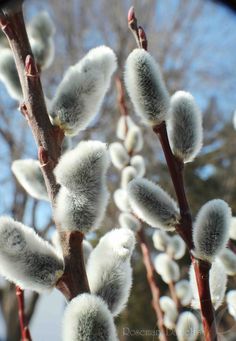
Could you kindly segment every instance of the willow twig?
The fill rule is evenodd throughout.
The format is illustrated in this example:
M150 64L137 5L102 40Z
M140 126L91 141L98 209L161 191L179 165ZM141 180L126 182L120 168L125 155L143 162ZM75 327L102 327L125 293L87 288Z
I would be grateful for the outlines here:
M217 334L214 309L212 305L209 283L209 273L211 265L206 266L205 261L193 259L192 251L193 247L192 230L193 226L192 221L192 217L187 197L185 192L184 175L183 177L184 163L173 155L171 150L166 128L166 123L162 122L161 124L153 127L153 130L157 135L160 141L175 191L179 206L181 219L179 223L176 227L176 230L185 242L190 253L192 263L194 264L194 268L198 289L200 302L201 314L203 324L205 339L207 341L213 341L217 340ZM131 10L132 17L135 17L135 24L138 28L137 20L135 16L134 9ZM138 33L138 47L142 47L140 43L141 38ZM143 37L146 34L140 31Z

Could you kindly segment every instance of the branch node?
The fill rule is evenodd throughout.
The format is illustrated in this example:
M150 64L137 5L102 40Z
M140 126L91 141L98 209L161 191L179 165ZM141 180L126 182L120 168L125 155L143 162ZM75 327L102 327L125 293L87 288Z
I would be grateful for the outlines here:
M33 57L31 55L27 55L25 61L25 72L27 77L38 77L39 75L37 67Z
M45 150L41 145L38 149L38 158L42 167L46 165L47 165L48 161L49 163L49 158L47 150Z
M28 111L27 106L25 102L24 102L22 103L21 103L19 107L19 111L21 112L23 116L27 117L28 115Z

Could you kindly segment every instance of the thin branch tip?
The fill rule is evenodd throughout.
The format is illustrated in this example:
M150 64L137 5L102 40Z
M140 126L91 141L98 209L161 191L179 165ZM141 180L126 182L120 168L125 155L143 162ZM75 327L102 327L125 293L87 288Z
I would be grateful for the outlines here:
M129 25L132 24L133 21L136 20L134 8L134 6L131 6L128 12L128 21Z

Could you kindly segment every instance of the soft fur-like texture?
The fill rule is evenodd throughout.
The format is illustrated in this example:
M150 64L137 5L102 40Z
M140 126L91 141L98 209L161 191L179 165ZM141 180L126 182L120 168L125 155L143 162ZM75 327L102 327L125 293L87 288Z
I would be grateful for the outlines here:
M100 46L89 51L85 57L76 64L68 69L56 92L55 96L52 101L50 112L50 115L53 123L60 126L64 130L66 135L74 136L80 131L86 128L100 109L104 97L110 85L111 77L117 66L116 57L113 51L108 47L104 46Z
M110 144L109 149L110 154L112 163L116 168L120 170L128 164L130 158L127 152L122 144L118 142L113 142L115 143Z
M113 198L116 205L119 209L120 211L125 212L130 212L131 210L131 208L127 191L124 189L117 189L114 193Z
M101 298L91 294L84 293L78 296L71 301L68 305L65 312L63 322L63 341L118 341L117 337L114 323L112 315L108 309L106 304Z
M109 155L106 144L99 141L81 141L75 148L69 151L62 155L54 171L55 176L58 183L65 187L70 191L77 194L81 197L85 199L87 198L87 191L97 191L97 187L101 187L100 181L101 182L100 178L105 176L110 163Z
M81 141L76 148L64 154L61 158L55 170L56 179L62 186L57 197L55 212L55 217L61 226L62 230L79 230L84 233L89 231L98 227L104 216L109 196L106 184L106 172L109 165L109 155L104 143L97 141Z
M154 266L157 273L161 276L163 281L168 284L168 283L175 282L179 280L180 274L179 265L174 261L166 254L164 253L160 253L162 254L157 255L154 260Z
M174 329L176 320L177 320L178 314L177 308L175 303L170 297L166 296L162 296L160 299L160 303L161 309L164 313L164 325L169 329Z
M0 79L4 84L10 96L14 99L18 101L22 101L22 92L19 77L16 68L15 63L12 52L9 48L5 48L0 50Z
M202 128L202 118L201 113L195 102L193 96L189 93L182 91L178 91L173 95L171 99L170 116L170 141L172 148L173 153L179 158L185 162L192 161L199 152L201 148L202 144L203 135Z
M142 177L144 176L146 171L145 167L145 163L144 158L140 155L136 155L132 157L130 161L130 165L135 168L135 169L137 173L137 177Z
M121 176L121 187L125 189L127 189L127 187L130 181L132 181L137 175L137 173L134 167L130 166L126 166L122 171Z
M119 229L115 229L107 233L100 239L99 243L90 255L87 267L87 274L91 292L92 293L102 297L107 304L114 317L118 315L124 308L128 300L132 283L132 271L130 263L130 258L134 249L135 241L134 233L130 229L121 228Z
M176 327L176 333L178 340L179 341L193 341L197 340L201 331L201 329L198 320L195 315L191 312L190 311L186 311L182 313L181 313L178 319Z
M37 65L42 69L48 68L51 64L54 58L54 52L55 52L53 39L52 39L55 33L55 27L49 15L46 11L42 11L34 17L28 27L29 37L31 45L36 61Z
M229 233L229 237L234 240L236 240L236 217L232 217L230 224Z
M135 49L128 57L125 68L125 84L130 97L136 111L139 116L144 119L144 121L152 125L160 124L162 121L166 120L169 107L169 95L161 75L158 65L150 54L143 49Z
M120 225L122 228L126 228L130 229L135 232L136 232L141 228L141 224L140 221L131 214L129 213L121 213L119 216L119 221Z
M53 288L63 273L64 264L62 260L51 245L36 234L33 229L13 220L12 218L6 217L0 217L0 273L10 281L18 285L23 289L28 289L33 290L39 293Z
M130 202L132 209L137 216L148 224L153 227L162 228L166 230L174 230L175 226L178 222L180 218L178 209L176 204L172 198L163 190L157 185L146 179L140 178L136 178L130 182L127 188L128 193Z
M25 190L28 193L33 197L39 200L44 200L48 201L49 200L46 187L43 176L40 166L40 164L38 160L28 159L24 159L26 160L16 160L12 163L12 167L11 168L13 173L17 179L20 184Z
M157 250L162 251L166 251L168 243L169 243L170 236L163 230L159 229L155 230L157 231L154 231L152 238L154 246Z
M195 222L193 228L194 255L196 257L205 260L211 261L225 248L229 238L229 229L231 218L231 209L225 201L219 199L215 199L210 201L203 205L198 214Z
M175 284L175 286L176 294L181 303L181 305L186 306L190 305L192 298L192 291L190 283L188 280L184 280L184 279Z
M226 301L228 306L228 311L230 315L234 318L235 321L236 319L236 290L231 290L227 293L226 297Z
M167 246L167 250L166 251L169 256L170 254L170 257L176 260L177 260L181 259L184 255L186 250L186 245L182 238L178 235L175 235L169 239L169 242Z
M125 139L124 143L126 150L127 148L128 153L136 153L140 151L142 151L141 150L143 146L143 138L142 133L140 128L136 126L134 126L130 128Z
M220 262L221 261L224 266L225 270L226 271L227 275L232 276L236 275L236 255L234 252L227 248L226 248L220 253L219 258Z
M227 277L224 267L220 261L219 260L215 260L212 264L212 268L211 266L209 281L212 303L215 309L218 309L221 305L224 299L225 291L226 291ZM190 283L193 295L192 305L194 309L200 309L200 304L198 290L193 266L191 264L190 271Z
M118 121L117 126L116 134L119 139L124 140L125 140L128 131L131 127L135 126L135 124L131 118L129 117L131 116L121 116Z

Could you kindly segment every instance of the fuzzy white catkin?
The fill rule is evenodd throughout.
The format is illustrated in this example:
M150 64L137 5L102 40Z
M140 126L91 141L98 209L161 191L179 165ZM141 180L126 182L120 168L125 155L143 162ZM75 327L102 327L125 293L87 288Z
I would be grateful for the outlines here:
M220 261L219 260L215 260L212 264L209 277L210 292L211 294L212 303L215 309L218 309L222 303L223 302L226 289L227 280L227 276L224 267ZM192 305L194 309L200 309L200 304L198 290L193 266L191 264L190 271L190 283L193 295Z
M137 155L133 156L130 160L130 165L135 168L135 169L137 173L137 177L142 177L144 176L146 171L145 167L145 163L144 158L140 155Z
M5 48L0 50L0 79L4 84L10 96L14 99L18 101L22 101L22 92L19 77L16 68L15 63L11 49Z
M99 141L83 141L78 144L76 148L64 154L59 161L54 171L56 176L57 182L62 185L57 198L55 212L55 216L61 226L62 230L79 230L84 233L89 231L98 227L104 215L109 196L106 184L106 172L109 165L109 155L105 144Z
M156 125L166 120L169 107L169 95L161 75L158 65L150 54L143 49L135 49L128 57L125 68L125 84L131 100L138 115L151 125Z
M51 118L53 123L60 126L64 130L66 135L74 136L80 131L85 129L100 109L103 99L110 85L111 77L117 66L116 57L113 51L108 47L104 46L100 46L89 51L85 57L76 64L68 69L56 92L54 99L53 97L50 113Z
M177 320L178 314L177 308L175 303L170 297L166 296L162 296L160 299L160 305L161 309L164 313L164 325L169 329L174 329L176 320Z
M228 306L228 311L231 316L236 320L236 290L231 290L227 293L226 297L226 301Z
M124 189L126 189L130 181L132 181L137 175L137 173L134 167L130 166L126 166L122 171L121 176L121 187Z
M174 261L166 254L164 253L160 253L162 254L157 255L154 260L154 266L157 273L161 276L163 281L168 284L172 282L175 282L179 280L180 276L180 274L179 265Z
M18 285L23 289L28 289L33 290L39 293L53 288L60 277L62 276L64 267L63 262L59 255L52 246L37 235L32 228L30 228L8 217L0 217L0 256L1 260L0 265L0 273L10 281Z
M175 235L169 239L169 243L168 243L166 252L170 255L170 257L176 260L177 260L181 259L184 255L186 250L186 245L182 238L178 235Z
M202 144L203 135L202 128L202 118L201 113L195 102L194 98L190 93L182 91L178 91L171 97L170 116L170 121L169 119L170 127L170 141L172 148L173 153L179 158L185 162L192 161L199 152L201 148Z
M109 150L112 163L116 168L120 170L124 167L129 163L130 158L127 152L122 144L118 142L115 142L111 144L110 143Z
M232 217L230 224L229 233L230 238L234 240L236 240L236 217Z
M99 243L90 255L87 267L87 274L91 292L102 297L107 304L114 317L118 315L124 308L128 300L129 295L132 283L132 271L130 263L130 258L134 249L135 241L134 233L130 229L121 228L119 229L115 229L107 233L100 239Z
M220 253L219 258L220 262L221 261L224 266L225 270L226 271L227 275L232 276L236 275L236 255L234 252L227 248L226 248Z
M186 306L190 305L192 298L192 290L190 284L191 283L187 280L185 280L183 279L175 284L175 286L176 294L181 303L181 305Z
M152 238L155 249L156 249L160 251L165 251L169 242L170 237L169 236L164 230L158 229L157 229L153 234Z
M26 160L16 160L12 163L12 167L11 168L13 173L17 179L20 184L25 190L28 193L33 197L39 200L44 200L48 201L49 200L42 172L40 166L40 164L38 160L28 159L24 159Z
M136 126L132 127L131 127L128 132L124 142L125 147L129 154L130 153L136 153L140 151L142 151L141 150L143 146L143 138L142 133L140 128Z
M78 296L71 301L68 305L65 312L63 322L63 341L93 341L97 340L102 341L118 341L117 337L114 323L112 315L108 309L106 304L101 298L91 294L84 293Z
M203 205L198 214L195 222L193 228L194 255L196 257L205 260L211 261L225 248L229 238L229 228L231 217L231 209L225 201L219 199L215 199L210 201Z
M150 181L146 179L140 178L136 178L130 182L127 188L128 193L131 207L135 214L142 220L148 224L153 227L162 228L166 230L174 230L176 225L180 219L179 214L177 206L173 199L163 190L157 185Z
M87 192L92 191L94 187L101 187L100 181L101 182L100 178L105 176L110 163L109 155L106 144L99 141L81 141L75 148L63 154L58 163L54 171L55 176L58 183L65 187L70 191L77 194L83 198L87 198Z
M124 140L125 140L126 136L128 131L131 127L136 126L132 119L131 120L130 116L121 116L118 121L117 126L116 134L119 139Z
M135 232L136 232L141 228L141 224L140 221L131 214L129 213L121 213L119 216L119 221L120 225L122 228L126 228L130 229Z
M53 39L52 39L55 33L55 27L49 15L46 11L42 11L33 18L28 27L28 32L31 45L36 61L37 65L39 65L42 70L49 67L53 61L55 52Z
M198 339L200 331L200 328L198 320L194 314L189 311L188 311L181 313L177 322L176 329L176 333L178 340L179 341L194 341Z
M119 209L120 211L125 212L130 212L131 210L131 209L130 205L127 191L124 189L117 189L114 193L113 198L116 205Z

